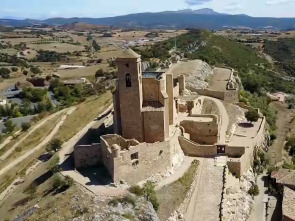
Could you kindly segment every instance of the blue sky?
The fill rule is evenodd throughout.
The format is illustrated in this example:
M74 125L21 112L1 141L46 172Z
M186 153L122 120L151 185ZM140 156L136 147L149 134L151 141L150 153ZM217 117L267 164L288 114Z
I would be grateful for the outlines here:
M40 19L52 17L101 17L121 15L142 12L156 12L168 10L175 10L188 9L211 8L219 12L234 14L247 14L251 16L264 17L295 17L295 0L212 0L0 0L0 18L35 18Z

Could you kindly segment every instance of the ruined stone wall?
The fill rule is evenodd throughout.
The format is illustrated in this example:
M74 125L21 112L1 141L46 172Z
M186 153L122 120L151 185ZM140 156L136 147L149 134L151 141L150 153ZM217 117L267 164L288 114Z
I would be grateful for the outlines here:
M143 78L142 80L143 96L143 100L146 101L159 101L160 91L160 82L153 78Z
M237 147L231 146L226 146L225 150L225 154L229 157L233 157L233 158L237 157L240 158L244 153L245 155L245 147L241 146Z
M237 89L235 90L227 90L225 93L224 97L224 101L228 102L229 103L238 103L239 101L239 90Z
M233 158L228 158L227 161L227 165L230 172L237 177L239 177L243 174L242 163L241 159Z
M173 86L173 75L169 73L170 74L166 74L166 89L168 97L169 109L169 125L175 124L174 123L174 116L175 118L174 111L174 96L173 91L174 93Z
M121 179L125 181L129 184L135 184L141 181L146 179L153 174L163 172L171 167L171 162L170 141L164 141L151 144L143 143L139 145L130 147L129 151L125 151L120 153L120 157L114 159L114 168L113 181L118 183ZM131 155L134 154L138 156L138 159L132 160Z
M212 121L211 122L207 122L197 121L186 119L188 120L184 120L179 124L185 129L185 133L191 134L190 135L190 139L195 142L199 144L207 144L212 145L218 142L219 129L218 124L218 117L214 115L194 115L191 117L212 117Z
M217 147L214 145L200 145L196 143L181 136L179 136L179 142L182 149L185 155L189 156L198 157L215 157L217 154Z
M102 163L102 156L101 145L99 144L94 144L90 145L76 145L74 148L74 159L75 167L78 168L83 168L91 166L94 166L99 164Z
M179 77L178 75L179 89L179 93L182 94L182 93L185 89L185 76L184 75L180 75Z
M219 91L214 91L207 89L194 89L196 90L191 90L195 92L196 92L201 95L206 96L212 97L215 98L222 100L224 100L225 94L225 92Z
M145 142L149 143L153 143L157 141L164 141L167 134L165 130L165 112L164 110L162 111L145 111L143 112L144 124L144 132Z

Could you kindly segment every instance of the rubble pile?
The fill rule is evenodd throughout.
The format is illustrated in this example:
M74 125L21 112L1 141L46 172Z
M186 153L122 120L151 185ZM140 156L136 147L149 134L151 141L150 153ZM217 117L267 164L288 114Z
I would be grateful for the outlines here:
M235 185L229 186L227 187L224 195L224 199L222 203L223 212L223 216L225 220L232 221L238 220L245 221L247 220L250 214L251 210L251 208L254 202L252 197L248 194L248 191L255 181L255 177L253 172L250 168L240 179L240 185L239 187Z

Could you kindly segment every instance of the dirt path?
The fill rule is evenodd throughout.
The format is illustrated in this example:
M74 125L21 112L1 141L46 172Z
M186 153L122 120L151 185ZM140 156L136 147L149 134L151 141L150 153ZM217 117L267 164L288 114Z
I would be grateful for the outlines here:
M286 105L279 102L274 102L273 101L272 106L277 109L278 112L276 124L277 128L276 133L277 138L269 149L268 156L270 160L270 165L275 165L283 160L283 148L289 132L289 128L292 127L291 122L295 114L294 110L291 110L287 109Z
M194 159L198 159L199 158L189 157L185 156L182 165L178 168L176 169L175 173L159 182L156 187L157 190L162 188L162 187L170 184L176 181L182 177L187 172L191 165Z
M257 220L261 221L265 221L266 215L266 203L263 202L266 196L267 199L268 195L266 194L267 190L267 186L265 184L265 180L267 180L267 176L265 172L264 174L258 176L257 179L257 184L259 188L259 195L254 198L254 205L252 209L252 211L247 221L257 221Z
M3 143L0 144L0 150L3 148L13 140L13 136L10 136L6 138L3 142ZM15 131L14 136L15 136L19 135L21 132L21 130L20 130L16 132Z
M203 159L200 163L198 174L197 183L189 204L188 208L185 215L185 220L189 221L193 220L194 221L204 221L202 220L211 221L215 221L219 219L219 208L221 200L222 184L222 179L223 167L214 167L214 159Z
M2 169L0 171L0 176L9 170L22 161L28 157L36 151L37 151L49 142L58 131L61 125L63 124L67 117L69 115L77 108L75 107L71 107L71 108L63 110L64 113L66 110L66 113L62 118L60 121L46 138L39 144L21 156L16 159L11 163ZM43 125L45 123L44 121ZM40 127L39 125L38 129ZM21 142L20 140L19 144Z
M52 119L59 114L64 112L68 109L64 109L64 110L59 111L47 117L39 123L37 124L30 130L29 131L26 136L25 136L16 143L7 151L0 157L0 161L2 161L4 160L12 154L18 146L20 144L29 136L35 131L46 123L50 120Z

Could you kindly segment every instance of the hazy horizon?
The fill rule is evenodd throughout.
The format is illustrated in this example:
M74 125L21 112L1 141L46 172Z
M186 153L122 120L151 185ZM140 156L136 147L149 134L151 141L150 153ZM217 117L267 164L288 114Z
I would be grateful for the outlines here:
M62 0L32 0L29 2L25 0L2 0L0 11L0 18L9 19L44 19L56 17L70 18L73 17L89 17L93 18L110 17L138 13L151 12L174 11L188 9L197 10L195 9L210 8L217 12L231 14L246 14L255 17L295 17L295 0L242 0L238 1L228 0L221 1L217 0L165 0L161 1L155 0L146 1L142 0L111 0L107 1L95 0Z

